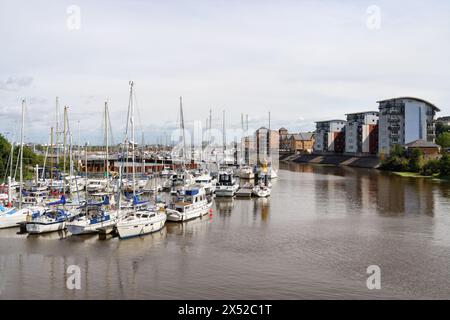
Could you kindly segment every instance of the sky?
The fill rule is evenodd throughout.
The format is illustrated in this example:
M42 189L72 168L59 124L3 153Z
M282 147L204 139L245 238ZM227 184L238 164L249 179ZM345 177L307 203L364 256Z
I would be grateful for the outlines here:
M21 100L26 99L25 136L27 142L46 143L49 139L50 127L55 125L55 98L59 97L61 110L67 104L71 130L75 139L94 144L103 142L102 123L104 102L108 100L113 138L118 143L124 136L130 79L135 82L137 105L136 123L148 143L164 141L177 125L180 95L182 96L186 126L191 127L195 121L205 122L212 108L213 127L221 128L223 109L226 116L226 127L240 128L241 114L248 114L250 127L268 126L268 114L270 110L272 128L285 127L294 132L314 130L314 121L345 118L346 113L378 109L376 101L401 96L415 96L432 102L442 110L438 116L450 115L450 3L446 1L378 1L284 0L276 1L240 0L102 1L0 0L0 133L17 142L19 136Z

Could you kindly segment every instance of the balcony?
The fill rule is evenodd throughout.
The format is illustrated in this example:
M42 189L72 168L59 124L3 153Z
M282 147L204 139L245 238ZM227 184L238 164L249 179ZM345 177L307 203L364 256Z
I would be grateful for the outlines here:
M390 133L389 136L390 139L398 139L399 138L399 134L397 133Z

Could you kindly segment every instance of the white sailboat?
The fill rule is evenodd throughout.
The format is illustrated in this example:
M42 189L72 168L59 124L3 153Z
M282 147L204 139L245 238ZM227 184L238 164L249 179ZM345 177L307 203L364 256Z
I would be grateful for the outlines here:
M5 208L0 205L0 229L16 227L19 227L19 224L27 221L31 217L40 215L44 211L44 207L27 207L22 209L12 208Z
M269 182L270 177L268 174L270 167L268 167L267 163L263 163L262 168L263 169L259 171L255 177L255 185L252 191L253 195L262 198L267 197L271 195L271 185L270 180Z
M161 230L164 226L167 218L164 208L160 207L151 207L146 203L140 203L136 200L133 204L133 209L122 219L117 224L117 230L121 239L129 238L133 237L140 236Z
M262 184L259 184L255 186L252 191L254 196L261 197L267 197L271 195L271 188L267 186Z
M116 225L119 236L122 239L139 236L158 231L164 227L167 217L164 208L150 207L148 203L139 201L136 195L136 184L133 183L133 208ZM134 83L130 80L130 91L128 111L129 118L127 120L127 128L124 146L129 147L128 131L128 121L130 121L131 127L131 141L135 141L134 133L134 93L133 89ZM135 144L131 142L132 160L132 170L133 182L136 180L135 173Z
M64 208L65 207L61 208L58 206L62 205L64 206L66 202L64 196L62 196L61 200L48 204L49 208L44 211L40 215L31 217L26 223L26 229L28 233L33 234L39 234L57 231L65 229L67 221L78 214L74 211L69 211Z
M0 205L0 229L14 227L18 227L18 224L25 222L32 217L38 217L43 210L43 207L29 207L23 208L23 157L24 135L25 104L25 99L22 102L22 114L21 137L21 143L19 156L20 164L20 179L19 186L20 192L18 204L17 208L13 207L6 208ZM12 188L12 180L9 176L8 187L8 203L12 202L11 196Z
M86 203L82 208L83 213L71 221L66 224L67 229L71 234L76 235L93 233L97 233L99 228L106 228L113 227L117 223L119 215L119 210L106 210L101 207L109 205L109 198L107 195L102 203Z
M86 190L91 193L98 192L102 192L106 190L107 186L108 183L106 179L89 179L86 185Z

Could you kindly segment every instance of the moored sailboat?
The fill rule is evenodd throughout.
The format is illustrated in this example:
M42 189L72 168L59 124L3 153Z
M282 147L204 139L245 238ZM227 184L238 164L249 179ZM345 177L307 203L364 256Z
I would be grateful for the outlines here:
M31 234L38 234L52 232L61 230L65 229L67 221L72 217L77 215L77 213L68 211L63 207L61 208L58 206L63 205L67 202L66 201L63 195L59 201L53 202L48 204L49 208L48 208L41 214L37 216L32 216L30 220L27 221L26 226L26 231Z
M122 217L116 226L119 236L122 239L144 235L161 230L164 226L167 218L164 208L151 207L148 202L140 201L136 195L135 158L135 146L133 142L131 144L132 161L133 201L133 206L123 219ZM131 127L131 141L135 142L134 131L134 94L133 89L134 83L130 80L130 93L128 111L127 127L125 141L124 145L128 148L130 144L128 137L128 121L130 121Z

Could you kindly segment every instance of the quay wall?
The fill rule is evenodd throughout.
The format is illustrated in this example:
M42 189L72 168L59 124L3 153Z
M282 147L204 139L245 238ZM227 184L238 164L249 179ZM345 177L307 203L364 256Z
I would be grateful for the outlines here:
M373 156L356 156L341 154L299 154L297 155L284 156L280 161L285 161L297 163L322 164L323 165L341 165L355 167L368 168L372 168L377 169L380 165L380 158Z

